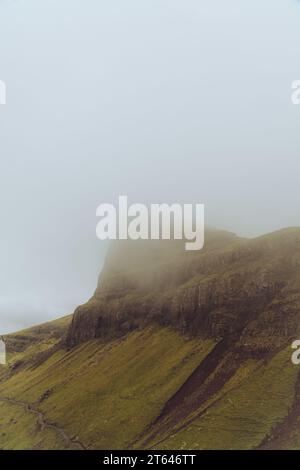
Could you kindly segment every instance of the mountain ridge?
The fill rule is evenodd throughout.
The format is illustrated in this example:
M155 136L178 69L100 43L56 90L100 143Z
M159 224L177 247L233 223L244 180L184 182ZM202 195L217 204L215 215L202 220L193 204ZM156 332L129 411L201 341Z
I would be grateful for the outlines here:
M173 327L185 334L219 338L232 334L236 334L238 329L243 330L248 324L248 334L254 327L255 321L261 323L267 331L267 320L268 312L264 312L268 305L273 311L272 323L278 334L287 337L295 332L297 322L292 313L281 320L276 311L286 308L284 304L285 291L289 294L289 308L294 312L292 294L297 304L300 284L300 279L297 275L299 268L300 229L291 228L253 239L241 239L232 234L226 234L224 242L208 241L201 253L194 254L182 252L178 248L167 257L164 253L163 263L148 267L143 259L143 252L148 258L150 250L140 251L139 262L143 267L129 272L124 269L117 269L108 258L94 295L88 303L76 309L67 337L67 345L73 346L85 340L116 333L122 334L152 322ZM219 232L214 232L215 239L219 236Z
M291 343L300 335L300 228L290 228L252 239L242 239L231 233L214 231L207 232L205 249L198 253L185 253L180 243L122 243L111 248L92 299L76 310L73 316L15 334L7 336L9 368L0 368L0 447L4 449L56 449L75 448L98 449L221 449L300 448L300 417L299 370L291 361ZM39 417L47 426L40 426Z

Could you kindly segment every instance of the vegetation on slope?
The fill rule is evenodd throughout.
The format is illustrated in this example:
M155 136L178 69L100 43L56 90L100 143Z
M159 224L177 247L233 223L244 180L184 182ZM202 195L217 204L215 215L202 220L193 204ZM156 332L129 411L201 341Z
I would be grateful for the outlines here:
M210 340L201 342L191 341L168 329L148 328L147 330L136 332L110 343L106 343L96 340L81 345L69 351L61 350L57 351L42 364L25 368L15 373L0 385L0 397L20 399L33 405L43 412L48 421L65 429L69 435L76 436L90 448L123 448L129 446L147 428L160 412L165 402L187 378L209 351L214 343ZM33 439L29 447L36 445L36 436L32 435ZM11 444L4 441L3 448L10 448ZM28 446L29 435L24 440L24 447ZM11 404L1 404L10 408Z
M148 253L144 246L132 257L132 246L118 264L119 255L108 261L93 299L75 312L75 316L8 336L9 366L0 368L0 448L84 448L99 449L152 448L174 449L251 448L299 448L300 380L298 368L291 363L291 343L299 334L300 282L300 229L290 229L253 240L239 240L231 234L213 235L205 252L186 256L173 245L163 253L156 243Z
M226 374L230 364L237 358L226 351L203 381L173 407L168 406L197 370L202 367L215 349L215 343L210 340L189 339L168 328L150 327L109 342L95 340L84 343L71 350L59 349L41 364L29 363L0 384L0 447L4 449L53 448L78 448L74 442L81 442L85 448L98 449L139 448L177 449L244 448L255 448L274 432L276 428L290 412L294 400L298 369L290 363L290 347L284 348L266 360L246 358L237 362L231 374ZM43 415L45 421L64 431L73 442L67 444L61 433L54 429L42 427L35 415L29 415L24 407L3 401L4 397L27 403ZM223 382L215 379L221 376L226 378ZM208 388L215 383L219 383L219 387ZM172 419L179 414L182 420ZM198 407L189 406L196 402Z

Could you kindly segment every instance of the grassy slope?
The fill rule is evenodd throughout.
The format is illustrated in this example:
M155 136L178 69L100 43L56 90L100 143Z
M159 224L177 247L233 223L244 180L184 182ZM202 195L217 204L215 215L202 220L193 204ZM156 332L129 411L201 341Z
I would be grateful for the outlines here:
M158 437L152 443L155 447L155 442L160 442L156 447L166 449L249 449L258 447L265 437L270 435L277 424L281 422L288 413L293 403L295 385L299 369L291 364L290 355L290 347L281 351L266 364L258 362L254 371L253 365L243 364L232 379L225 386L222 391L212 398L194 414L189 417L189 422L180 426L180 430L171 434ZM290 448L287 442L285 447Z
M32 404L43 413L48 423L53 423L61 427L72 437L76 437L88 447L102 449L126 448L131 445L137 448L145 446L145 438L151 434L151 423L155 422L167 400L172 396L201 362L215 344L211 341L187 340L171 329L150 327L145 330L134 332L121 339L106 343L96 340L85 343L69 351L59 349L43 363L37 366L30 362L0 384L0 397L10 397ZM290 348L285 348L266 363L253 359L245 360L226 384L181 422L179 426L159 432L147 443L147 447L170 449L255 448L288 413L293 401L295 383L297 378L298 368L290 364ZM8 449L49 448L66 448L66 443L54 429L40 429L36 417L17 405L0 401L0 448ZM42 342L29 345L30 357L45 346ZM286 442L285 447L296 447L297 443ZM49 395L45 400L40 399L47 390ZM208 383L218 371L216 370L208 378ZM48 345L49 339L47 335L43 338ZM26 350L19 353L24 357Z
M0 450L11 449L17 450L28 449L37 449L37 450L50 448L53 449L62 449L66 448L63 441L55 431L50 429L44 429L41 433L39 426L38 427L36 417L31 414L24 412L23 408L18 406L12 405L6 403L0 402Z
M40 352L42 352L50 348L59 342L66 332L73 315L69 315L46 323L22 330L16 333L4 336L7 345L8 361L9 364L16 363L17 360L26 362L35 357Z
M0 384L0 397L11 397L32 403L45 414L48 422L55 423L62 427L72 436L76 435L91 448L123 448L131 444L158 415L165 402L181 385L209 351L213 345L212 341L189 341L170 329L149 328L146 330L133 333L122 339L106 344L94 340L69 351L59 350L40 366L26 368L16 373L9 379ZM30 425L27 433L11 439L7 436L13 436L16 424L9 424L6 437L0 439L0 448L29 448L35 446L42 437L30 431ZM2 403L2 411L0 425L4 425L3 417L5 412L13 413L12 404ZM53 447L52 437L45 436L42 447ZM46 390L51 390L49 397L39 403L40 398ZM15 405L16 421L20 422L20 409Z
M32 414L24 411L23 407L0 401L0 449L10 448L17 449L32 448L41 449L49 447L55 449L64 448L65 446L62 440L53 429L45 429L40 433L40 428L37 424L37 418ZM6 336L8 367L0 366L0 379L5 380L9 372L10 367L17 364L24 365L29 364L42 352L46 351L54 346L58 343L68 327L72 317L71 315L65 317Z
M0 368L0 448L64 448L67 444L54 429L39 427L36 416L16 404L1 401L1 397L15 398L31 404L42 413L48 423L54 423L91 448L111 448L141 447L190 449L197 448L256 448L267 436L276 437L277 425L289 420L295 396L295 388L299 368L292 365L290 346L264 361L254 355L236 362L236 368L230 368L230 363L235 361L234 351L228 350L208 376L191 395L187 395L175 411L158 419L165 405L214 347L213 341L187 340L177 332L167 328L150 327L129 333L121 339L108 342L99 339L86 342L67 352L59 343L70 321L68 317L59 321L30 329L7 337L10 366L15 366L9 378L7 368ZM259 322L255 324L246 340L255 353L257 346L264 346L271 339L274 345L283 345L281 335L276 343L276 337L289 325L285 317L294 324L296 333L299 298L300 247L299 228L249 241L246 259L240 256L234 257L233 270L220 262L205 274L205 281L213 279L215 268L221 275L221 285L232 273L238 278L245 268L255 276L260 274L262 266L272 273L275 260L276 282L291 276L289 290L283 292L283 299L275 299ZM293 423L292 434L286 433L276 441L276 446L284 448L300 448L298 411L291 418ZM186 279L185 266L175 283L182 282L184 287L201 285L197 258ZM124 279L117 276L108 282L107 296L111 290L114 297L116 289L128 296L133 295ZM36 361L41 352L50 350L54 345L57 349L44 361ZM172 270L176 275L183 260L176 258ZM231 369L232 373L224 383L219 378ZM283 252L288 254L289 270L282 257ZM154 265L149 277L151 281L157 274ZM226 250L235 252L236 248L229 243ZM195 409L199 393L203 399ZM266 258L261 262L260 253L266 253ZM238 241L243 252L245 241ZM169 269L166 276L166 283L170 282ZM137 268L143 259L137 257ZM294 403L300 400L300 390ZM277 321L280 313L283 323ZM163 283L161 287L164 296L165 290ZM135 277L141 277L138 269ZM257 284L264 282L258 277ZM270 245L272 251L264 250ZM159 251L157 260L162 259ZM126 258L123 266L128 265Z

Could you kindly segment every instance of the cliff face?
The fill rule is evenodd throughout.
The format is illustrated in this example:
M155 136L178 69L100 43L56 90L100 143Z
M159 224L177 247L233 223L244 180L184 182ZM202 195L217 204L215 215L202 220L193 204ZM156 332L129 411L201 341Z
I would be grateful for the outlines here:
M117 243L112 246L93 298L76 310L67 334L67 348L63 340L69 319L33 328L7 338L13 348L9 359L10 367L0 370L0 421L7 431L0 436L0 448L61 448L120 449L137 448L150 449L213 449L300 448L300 369L291 362L291 342L300 337L300 229L289 229L251 240L245 240L224 232L210 231L206 234L205 250L195 253L185 252L181 243L165 242L131 242ZM37 411L49 426L41 429L28 409ZM57 422L56 433L52 424Z
M117 242L111 247L95 293L90 301L76 309L67 339L68 346L73 346L81 342L97 337L119 336L150 323L173 327L186 335L208 338L238 340L239 349L254 353L271 350L280 346L299 330L300 282L300 229L288 229L251 240L241 239L230 233L219 231L207 231L205 248L199 252L185 252L181 242L163 241L131 241Z

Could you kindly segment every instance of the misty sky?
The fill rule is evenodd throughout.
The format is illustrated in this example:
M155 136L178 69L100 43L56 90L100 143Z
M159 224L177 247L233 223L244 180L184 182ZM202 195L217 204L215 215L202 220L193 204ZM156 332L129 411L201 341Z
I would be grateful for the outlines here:
M7 83L7 106L0 106L0 201L1 207L0 280L0 331L4 333L68 313L92 295L103 260L106 245L95 238L96 208L101 202L114 202L119 194L127 194L130 202L200 202L206 204L206 221L212 225L234 231L242 235L254 236L286 226L300 225L299 201L300 197L300 106L291 105L291 82L300 78L300 3L295 0L42 0L0 0L0 79Z

